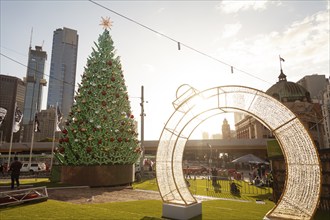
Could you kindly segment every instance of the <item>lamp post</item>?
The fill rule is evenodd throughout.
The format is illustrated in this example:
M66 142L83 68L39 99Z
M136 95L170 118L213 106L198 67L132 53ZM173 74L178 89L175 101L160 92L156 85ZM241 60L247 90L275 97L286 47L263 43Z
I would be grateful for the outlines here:
M207 144L210 149L210 153L209 162L209 166L212 167L212 145L208 143L209 144Z
M142 177L143 175L143 163L145 154L144 141L144 115L145 117L144 108L144 86L141 86L141 104L140 102L141 110L141 142L141 152L142 152L140 160L140 170Z

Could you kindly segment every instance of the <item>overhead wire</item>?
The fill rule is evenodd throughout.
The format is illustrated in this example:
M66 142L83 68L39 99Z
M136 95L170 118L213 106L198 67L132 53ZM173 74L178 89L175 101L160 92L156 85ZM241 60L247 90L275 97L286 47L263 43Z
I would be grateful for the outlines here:
M212 56L194 48L193 47L183 43L167 35L147 26L141 23L122 14L118 12L103 5L92 0L88 0L92 3L113 13L119 16L136 24L146 29L159 35L172 41L176 43L178 47L178 50L181 50L181 46L183 46L197 53L209 58L213 60L229 67L230 67L231 73L234 73L234 69L247 75L254 78L272 85L273 83L267 81L250 73L239 68L236 68L235 66L228 63Z
M235 69L236 70L261 81L271 84L273 84L244 70L238 68L226 62L212 56L199 50L195 49L195 48L175 39L165 34L151 28L137 21L126 16L107 7L92 0L88 0L92 3L113 13L140 26L165 38L174 42L178 45L178 50L181 50L181 46L182 46L193 51L197 53L213 60L229 67L230 67L231 73L233 74ZM6 55L2 53L0 53L1 55L10 60L39 73L43 74L48 77L64 83L69 85L73 85L76 89L79 86L54 77L37 70L30 67Z
M34 68L32 68L12 58L0 52L0 55L12 61L25 67L30 70L35 71L37 73L39 73L49 77L50 78L54 79L60 82L62 82L68 85L72 85L76 87L79 87L77 86L72 83L70 83L60 79L58 79L54 77L44 73L44 72L38 70Z

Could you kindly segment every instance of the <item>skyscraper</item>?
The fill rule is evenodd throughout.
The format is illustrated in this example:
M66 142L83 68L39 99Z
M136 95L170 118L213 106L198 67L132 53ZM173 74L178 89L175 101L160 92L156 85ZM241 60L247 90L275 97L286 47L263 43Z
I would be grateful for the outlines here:
M0 125L0 139L1 137L0 143L3 141L10 142L11 134L13 123L13 119L15 112L15 102L20 110L24 109L23 108L25 93L25 86L24 82L20 79L16 77L5 75L0 75L0 108L4 108L8 111L3 119L3 121ZM20 137L21 130L13 134L13 142L18 142Z
M35 46L35 50L31 49L31 46L30 46L28 58L28 62L27 73L25 80L26 86L24 106L23 113L23 125L24 129L23 136L23 141L29 141L31 136L33 120L36 112L40 111L42 103L42 86L46 86L47 82L44 78L45 64L46 59L47 61L47 52L43 51L41 46Z
M41 109L42 101L42 86L46 86L47 82L44 78L45 62L47 58L47 52L43 51L41 46L36 46L34 51L30 46L28 60L27 74L25 79L26 85L25 99L23 113L23 125L29 124L30 122L34 120L34 114Z
M76 73L77 55L78 45L78 35L76 30L69 29L64 27L63 29L60 28L55 30L53 36L52 55L51 60L50 73L48 94L47 103L47 109L54 105L55 107L57 102L59 106L65 119L67 117L73 103L74 98L74 94Z

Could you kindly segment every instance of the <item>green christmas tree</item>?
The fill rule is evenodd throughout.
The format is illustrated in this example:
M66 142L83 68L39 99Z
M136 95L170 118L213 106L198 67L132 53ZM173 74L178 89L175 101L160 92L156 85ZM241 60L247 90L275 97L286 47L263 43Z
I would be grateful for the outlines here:
M75 97L75 102L67 119L65 128L62 132L62 136L59 141L59 146L56 153L56 157L65 165L103 165L126 164L132 164L136 162L141 152L137 135L134 117L131 112L130 104L119 57L115 55L115 50L112 39L108 30L111 24L109 19L103 19L104 32L99 37L91 54L88 58L82 80Z

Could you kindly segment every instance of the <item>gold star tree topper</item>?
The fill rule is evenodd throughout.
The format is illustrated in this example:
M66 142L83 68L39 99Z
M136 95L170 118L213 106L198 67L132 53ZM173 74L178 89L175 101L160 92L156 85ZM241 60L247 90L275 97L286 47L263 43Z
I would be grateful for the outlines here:
M108 17L105 18L101 17L102 19L101 23L99 24L102 25L104 29L111 29L112 23L114 22L110 21L110 18Z

